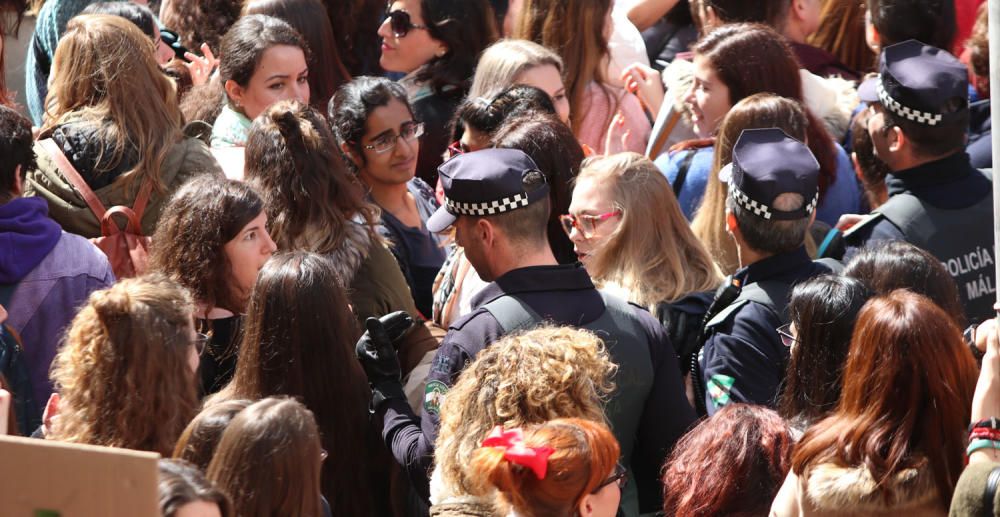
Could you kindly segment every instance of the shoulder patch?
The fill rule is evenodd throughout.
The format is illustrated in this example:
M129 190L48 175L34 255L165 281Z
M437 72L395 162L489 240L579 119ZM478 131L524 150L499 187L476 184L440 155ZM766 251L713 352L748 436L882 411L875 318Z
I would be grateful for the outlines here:
M439 380L431 380L426 384L423 407L426 413L435 415L439 415L440 411L440 407L446 393L448 392L449 388L445 383Z
M717 374L710 377L707 389L708 393L713 403L717 408L721 408L731 401L730 393L735 381L733 377L725 375Z

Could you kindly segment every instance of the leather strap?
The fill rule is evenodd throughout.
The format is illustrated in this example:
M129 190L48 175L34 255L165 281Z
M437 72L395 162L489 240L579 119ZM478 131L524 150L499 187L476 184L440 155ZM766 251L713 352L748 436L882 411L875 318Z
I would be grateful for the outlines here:
M76 189L81 195L96 217L99 223L103 218L107 210L62 151L57 143L50 138L38 141L40 144L56 162L57 167Z
M991 517L995 515L994 502L998 487L1000 484L1000 467L995 467L989 473L983 495L982 507L983 511L982 515Z
M49 138L38 141L42 146L56 162L58 167L63 174L80 193L85 201L97 218L99 222L103 220L107 211L105 207L62 151L53 139ZM137 220L141 222L144 211L150 198L153 185L151 179L147 178L143 183L133 205L133 211Z

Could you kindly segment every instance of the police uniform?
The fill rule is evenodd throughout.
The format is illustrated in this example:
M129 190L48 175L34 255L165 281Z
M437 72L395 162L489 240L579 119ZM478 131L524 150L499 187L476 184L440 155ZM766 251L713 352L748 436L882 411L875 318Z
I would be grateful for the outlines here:
M621 505L625 515L638 515L640 503L644 511L656 511L660 505L659 469L674 442L687 430L696 416L686 400L675 354L661 325L642 309L597 290L581 264L524 267L507 272L486 287L472 299L473 311L453 323L434 359L428 378L422 415L418 426L405 400L390 400L382 406L384 433L397 458L411 459L403 463L415 484L427 496L426 478L437 433L441 400L463 370L487 346L511 331L533 327L542 321L592 329L604 339L612 359L620 368L614 380L617 387L605 409L622 449L623 463L629 468L644 499L639 500L635 488L626 488ZM454 158L439 168L447 201L427 224L432 231L441 231L462 215L484 215L513 211L547 196L547 188L524 193L521 175L538 167L520 150L482 150Z
M794 250L769 256L738 270L726 285L738 288L733 297L719 305L721 297L729 288L721 289L710 311L705 331L706 339L696 366L700 374L695 377L701 381L697 394L704 398L705 409L710 416L732 401L774 406L785 372L789 351L782 343L776 329L787 322L786 308L791 289L796 283L816 275L832 272L829 266L811 260L803 247ZM812 217L818 198L819 165L807 147L778 129L754 129L744 131L733 148L733 163L725 168L722 179L729 183L729 197L751 216L771 221L792 220ZM772 208L773 200L782 193L799 193L805 203L799 210L783 211Z
M905 170L895 171L886 177L889 200L847 234L848 249L844 260L853 256L859 248L881 241L903 240L929 251L942 262L956 281L966 316L972 323L993 317L992 305L995 297L994 272L993 198L991 177L974 168L964 149L941 159ZM886 111L918 123L934 126L964 112L941 113L939 107L953 97L966 98L968 85L966 68L948 52L911 40L885 48L880 61L880 75L865 82L858 90L863 101L880 103Z

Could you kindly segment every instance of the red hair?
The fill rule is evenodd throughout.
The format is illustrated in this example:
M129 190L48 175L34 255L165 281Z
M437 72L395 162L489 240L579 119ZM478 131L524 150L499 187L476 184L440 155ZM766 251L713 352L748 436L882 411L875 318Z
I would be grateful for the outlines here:
M905 290L895 290L887 295L871 299L861 311L853 335L845 367L842 395L836 411L806 432L794 452L792 469L800 476L813 464L831 462L845 466L865 465L888 501L894 496L887 481L904 468L914 467L925 458L933 474L940 497L946 508L964 464L965 427L970 417L972 398L978 374L976 365L953 318L928 298Z
M471 470L480 483L491 485L499 491L503 500L512 506L521 517L569 517L574 515L583 498L594 491L611 473L620 455L618 442L605 424L573 417L554 420L524 430L524 444L529 447L549 446L555 450L548 458L548 470L544 479L538 479L532 470L509 462L504 457L504 449L495 447L481 447L472 456Z
M709 419L703 421L680 440L666 462L664 476L664 514L677 516L750 515L766 514L788 471L794 442L788 426L776 412L761 406L742 404L729 404Z

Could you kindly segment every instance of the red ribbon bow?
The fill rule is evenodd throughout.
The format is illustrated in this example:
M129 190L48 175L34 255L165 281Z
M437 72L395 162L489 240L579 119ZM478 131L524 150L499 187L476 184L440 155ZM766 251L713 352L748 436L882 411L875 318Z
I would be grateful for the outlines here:
M554 449L548 446L532 447L524 445L523 432L519 427L507 431L501 426L496 426L487 438L482 443L482 447L496 447L504 449L504 459L512 463L531 469L539 480L545 479L547 471L547 458L554 453Z

